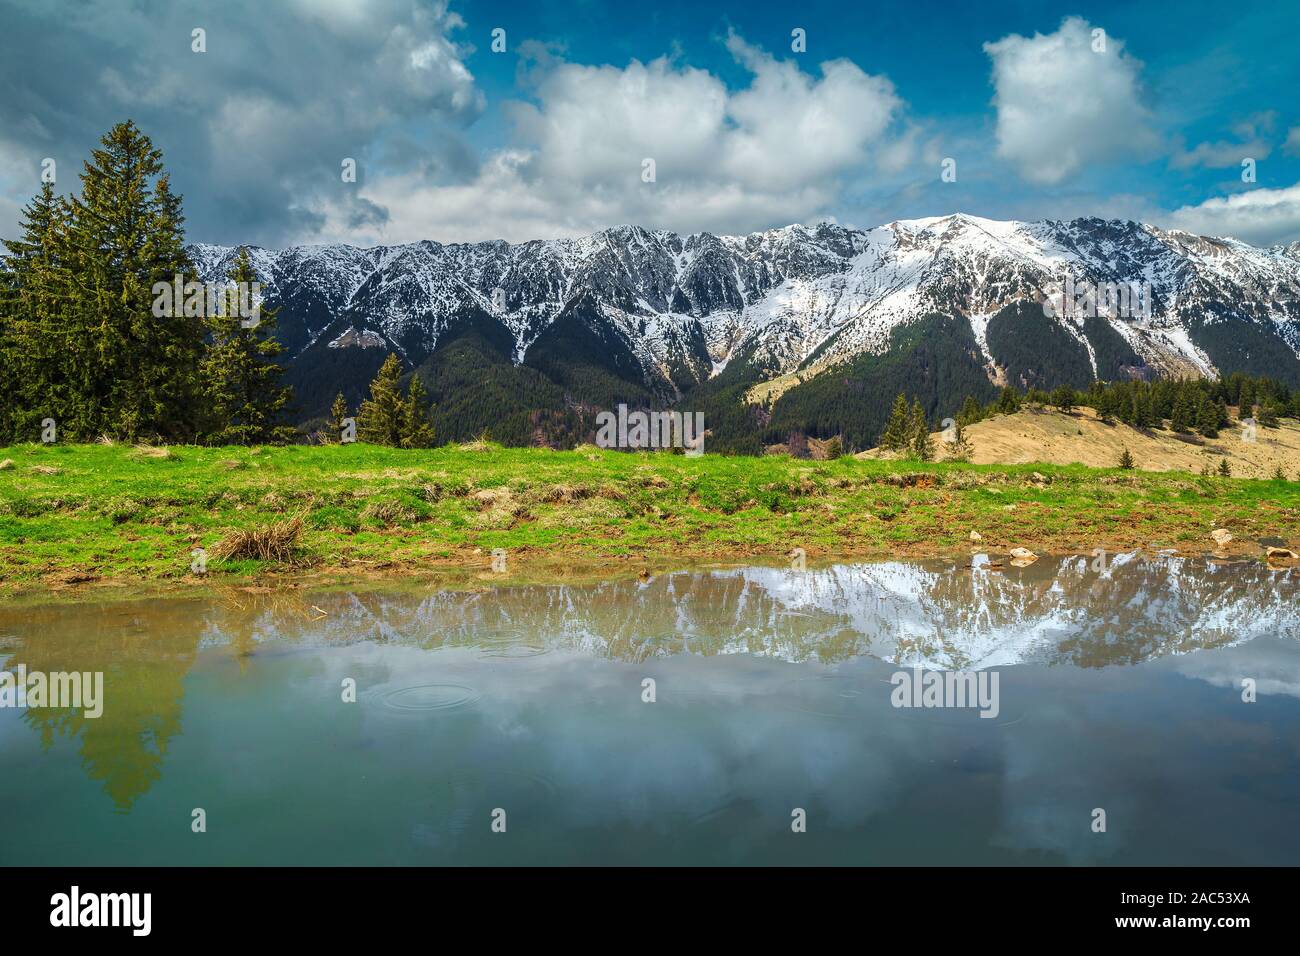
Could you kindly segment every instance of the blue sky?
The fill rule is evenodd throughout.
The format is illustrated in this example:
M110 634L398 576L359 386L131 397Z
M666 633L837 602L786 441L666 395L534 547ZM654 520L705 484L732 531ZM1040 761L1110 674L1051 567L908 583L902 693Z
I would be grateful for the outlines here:
M75 173L94 140L113 123L130 116L155 138L186 201L190 239L226 243L458 241L578 235L621 222L686 231L739 232L828 218L856 226L959 211L993 218L1126 217L1264 244L1300 239L1300 5L1293 3L783 3L413 2L409 0L231 0L202 2L0 0L0 236L13 234L19 207L37 189L42 158L56 158L59 190L75 189ZM338 170L346 157L357 160L357 182L344 182ZM491 50L494 28L505 29L505 53ZM194 28L205 30L205 53L192 50ZM791 50L795 28L806 31L806 50ZM945 159L955 161L955 181L940 179ZM1243 181L1242 160L1254 159L1254 182Z

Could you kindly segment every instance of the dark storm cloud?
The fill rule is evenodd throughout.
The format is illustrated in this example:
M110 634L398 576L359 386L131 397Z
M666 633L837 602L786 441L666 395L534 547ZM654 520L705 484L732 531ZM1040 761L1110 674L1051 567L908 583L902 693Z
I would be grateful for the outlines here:
M60 192L74 189L81 162L110 125L130 117L153 138L185 199L191 240L279 245L309 235L323 223L325 208L370 225L385 222L389 212L341 180L341 160L356 159L359 184L380 171L432 170L456 179L470 174L475 160L458 133L482 111L483 99L464 63L455 35L463 23L442 4L393 0L224 0L219 4L180 0L163 2L0 0L0 18L5 54L0 63L0 185L0 207L0 235L12 234L15 208L36 190L42 157L57 160ZM206 53L193 52L192 30L206 30Z

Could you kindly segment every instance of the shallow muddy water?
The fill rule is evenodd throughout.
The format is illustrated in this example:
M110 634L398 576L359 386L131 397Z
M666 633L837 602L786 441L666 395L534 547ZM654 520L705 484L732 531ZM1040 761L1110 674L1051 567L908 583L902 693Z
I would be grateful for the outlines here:
M1095 570L1092 558L1043 559L1026 568L970 570L956 563L843 564L805 571L763 567L665 574L643 581L439 591L433 587L0 607L0 667L13 674L103 673L102 716L71 707L0 706L0 864L1300 864L1300 571L1123 554ZM959 670L993 697L968 706L899 706L901 693ZM201 809L207 832L194 832L195 809Z

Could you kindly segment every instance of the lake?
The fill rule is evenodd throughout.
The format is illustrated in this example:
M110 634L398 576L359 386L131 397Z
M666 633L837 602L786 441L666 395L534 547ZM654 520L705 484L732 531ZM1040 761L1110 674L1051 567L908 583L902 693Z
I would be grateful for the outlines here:
M0 667L13 674L103 673L102 715L71 707L0 706L0 864L837 864L1300 865L1300 572L1252 563L1133 554L1044 558L1026 567L966 566L966 561L845 563L800 570L759 565L561 584L403 585L121 600L99 596L0 607Z

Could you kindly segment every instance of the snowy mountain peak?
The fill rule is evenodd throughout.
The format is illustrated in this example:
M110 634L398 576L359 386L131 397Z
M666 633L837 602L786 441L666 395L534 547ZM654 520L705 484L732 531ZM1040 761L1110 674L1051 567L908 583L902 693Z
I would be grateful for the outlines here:
M1231 366L1254 361L1242 349L1275 363L1300 362L1300 243L1269 249L1121 220L996 221L956 212L947 216L899 220L865 231L831 223L795 224L745 235L679 234L624 223L578 239L442 244L431 241L368 249L339 244L250 251L292 355L308 347L332 324L344 319L330 343L388 341L414 362L433 351L452 317L471 307L493 315L514 337L514 354L521 362L536 339L577 296L587 295L641 364L649 387L677 391L668 369L687 369L687 379L704 379L743 355L774 377L802 369L811 374L861 355L884 353L894 331L936 313L966 321L994 381L1005 375L1005 363L986 342L989 321L1001 313L1058 296L1067 281L1079 288L1144 285L1152 306L1147 314L1102 314L1084 321L1076 308L1049 320L1085 350L1096 374L1103 374L1097 355L1124 352L1123 365L1158 374L1213 374L1222 360ZM235 249L198 243L190 251L203 279L216 279L229 269ZM1233 336L1212 331L1226 322L1236 323Z

